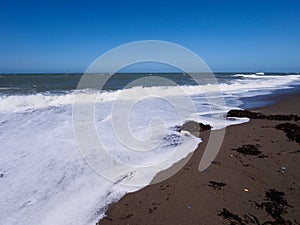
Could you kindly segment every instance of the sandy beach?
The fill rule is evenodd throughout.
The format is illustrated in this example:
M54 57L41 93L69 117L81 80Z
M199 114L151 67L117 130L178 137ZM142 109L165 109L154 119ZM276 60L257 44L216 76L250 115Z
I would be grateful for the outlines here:
M272 1L125 1L15 1L3 0L0 9L0 147L0 225L242 225L300 225L300 25L300 0Z
M106 217L99 221L99 225L113 224L148 225L168 224L177 225L220 224L300 224L300 178L298 173L300 169L300 145L284 132L284 126L276 125L287 123L300 125L299 121L293 121L262 119L251 119L250 122L240 125L226 127L226 135L221 150L211 166L205 172L198 172L198 166L210 131L205 131L199 134L203 141L195 151L190 161L177 174L165 181L147 187L137 192L125 195L120 201L109 206ZM300 94L293 94L282 98L275 104L265 107L250 110L254 112L259 112L270 115L285 114L300 114L300 108L299 104ZM292 130L292 135L300 131Z

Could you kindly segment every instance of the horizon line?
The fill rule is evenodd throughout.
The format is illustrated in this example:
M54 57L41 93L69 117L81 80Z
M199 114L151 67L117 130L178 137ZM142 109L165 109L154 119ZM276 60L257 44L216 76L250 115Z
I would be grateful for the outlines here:
M51 75L51 74L55 75L66 74L85 74L85 72L0 72L0 75L19 75L17 74L24 75L39 75L46 74ZM160 71L151 72L147 72L145 71L141 72L135 71L131 71L133 72L122 72L112 73L115 74L179 74L198 73L208 73L206 72L183 72L177 71L179 72L171 71L166 71L158 72ZM211 71L211 73L265 73L269 74L282 73L287 74L291 73L295 73L299 74L300 72L298 71L287 71L283 72L275 71L264 71L266 72L260 71L217 71L215 72ZM97 73L89 73L92 74L110 74L109 72L105 72L99 73L101 72Z

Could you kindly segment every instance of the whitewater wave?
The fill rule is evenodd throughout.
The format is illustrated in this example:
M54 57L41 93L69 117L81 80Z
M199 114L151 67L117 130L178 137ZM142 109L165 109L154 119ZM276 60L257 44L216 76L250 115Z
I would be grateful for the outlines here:
M0 95L0 111L9 111L16 112L20 111L51 107L59 107L73 104L76 95L96 95L97 102L105 102L130 99L134 96L175 96L182 95L182 91L188 96L205 96L205 94L210 93L218 92L226 97L236 97L235 94L239 97L243 95L243 97L249 97L263 94L267 94L274 90L290 88L294 81L299 82L300 75L288 75L282 76L278 75L270 76L264 76L253 74L249 75L243 74L236 74L235 77L249 78L244 80L243 79L233 80L228 83L210 84L199 86L180 86L158 87L134 87L129 89L112 91L99 91L83 90L69 91L62 94L57 94L41 93L26 95ZM93 99L96 97L91 97L85 99ZM120 97L120 92L123 95Z
M83 99L96 99L95 110L95 127L105 146L114 159L127 165L137 165L141 167L154 166L174 153L177 148L181 154L175 155L174 159L150 171L142 173L137 170L131 171L129 179L143 179L145 184L149 183L158 172L169 167L178 160L185 157L195 149L202 140L189 134L176 131L171 128L191 119L204 123L212 124L211 115L223 114L231 108L239 107L242 103L240 98L268 94L274 90L289 88L300 79L300 75L272 76L243 75L237 74L235 79L216 85L209 84L202 86L138 87L120 91L94 91L88 90L76 91L69 91L62 94L44 93L25 95L0 95L0 102L0 175L0 224L8 225L17 224L42 224L46 225L59 224L93 224L105 215L105 207L112 201L116 201L126 193L138 190L144 186L125 186L110 182L102 177L92 170L83 158L77 147L73 132L72 119L72 108L76 95L88 96ZM161 118L165 124L165 130L159 130L161 127L152 122L154 134L152 138L160 143L157 148L144 154L138 152L134 153L119 142L114 133L111 113L116 100L128 101L137 96L151 96L140 101L136 104L128 118L132 134L139 139L143 140L150 136L149 125L153 118ZM182 93L193 100L196 110L196 114L190 108L184 108L184 118L180 118L176 113L176 109L161 98L180 99ZM214 130L230 125L242 123L248 119L225 120L221 115L218 120L214 122ZM217 104L210 106L206 98L217 98L223 95L227 103L226 107ZM129 174L124 172L124 177Z

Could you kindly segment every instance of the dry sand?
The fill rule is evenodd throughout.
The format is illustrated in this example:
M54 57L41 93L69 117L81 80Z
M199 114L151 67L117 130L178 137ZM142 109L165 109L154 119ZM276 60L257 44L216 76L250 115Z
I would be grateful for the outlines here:
M138 192L127 194L120 201L109 206L106 217L101 220L99 224L119 225L123 224L138 225L189 225L244 224L300 224L300 145L294 141L289 140L284 132L274 127L286 121L274 121L258 119L252 119L249 123L228 127L226 131L226 135L221 149L213 164L204 172L198 172L198 166L210 131L205 131L200 134L203 140L191 159L176 175L160 183L148 186ZM271 114L283 113L288 114L292 113L300 115L300 108L299 104L300 94L286 97L280 102L274 105L253 110ZM257 155L245 155L234 150L247 144L259 145L258 150L263 153ZM300 125L300 122L288 121ZM280 192L285 193L282 197ZM277 190L272 192L271 188ZM265 195L269 193L269 198Z

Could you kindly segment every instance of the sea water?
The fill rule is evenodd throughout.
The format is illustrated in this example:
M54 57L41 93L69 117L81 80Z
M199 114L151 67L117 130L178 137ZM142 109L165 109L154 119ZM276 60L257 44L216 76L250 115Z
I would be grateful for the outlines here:
M162 74L118 74L116 78L109 81L103 90L75 90L82 74L36 74L0 75L0 213L0 224L6 225L15 224L43 224L47 225L72 224L94 224L105 215L105 208L110 202L119 200L124 194L137 190L150 183L154 176L160 171L169 167L174 163L194 151L201 140L187 133L184 134L173 128L177 125L181 126L184 121L193 120L204 123L211 123L211 115L215 113L224 114L231 108L238 108L247 103L247 99L252 102L255 97L271 95L277 90L291 90L300 83L300 76L296 74L269 74L265 75L249 74L216 74L219 84L203 83L212 90L221 89L220 94L225 98L225 106L209 106L203 89L186 74ZM83 95L97 95L95 106L95 125L97 132L105 147L116 160L125 164L140 167L154 166L151 171L131 173L131 180L142 180L143 185L137 186L126 186L111 182L101 176L89 166L82 156L78 148L74 134L72 112L74 100L78 94ZM153 140L161 143L152 151L144 153L132 151L122 144L114 134L112 123L112 112L114 104L118 101L124 86L133 80L143 77L150 77L154 75L169 79L176 82L179 86L142 86L134 87L125 90L126 96L137 96L144 94L150 96L137 102L127 118L132 135L140 139L147 138L150 134ZM159 93L167 98L180 101L182 90L184 95L192 100L196 113L187 108L184 114L186 118L179 118L176 109L161 98L154 97ZM248 119L239 119L231 121L224 121L221 116L219 123L214 123L213 129L218 129L228 125L242 123ZM152 127L154 132L150 133L148 125L154 118L159 118L164 121L164 129L154 123ZM155 165L168 158L173 154L176 147L180 149L173 158L157 167ZM258 106L268 102L257 102ZM125 103L131 99L124 98Z

